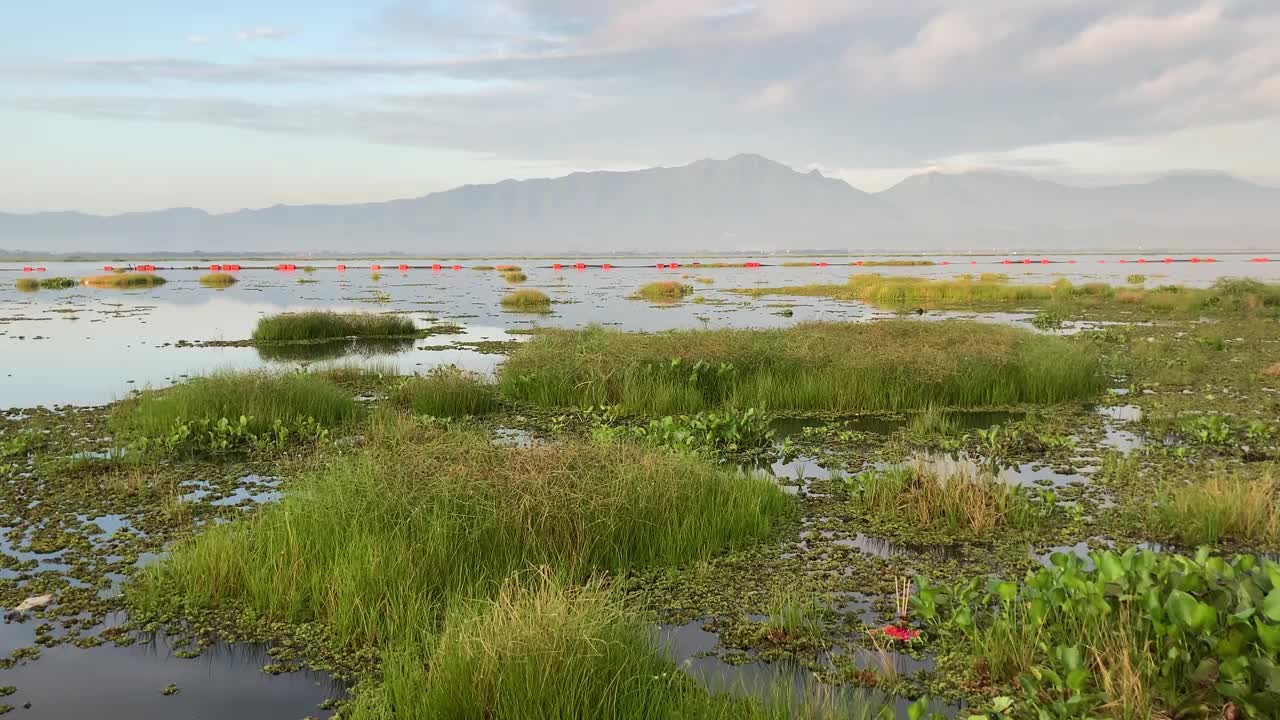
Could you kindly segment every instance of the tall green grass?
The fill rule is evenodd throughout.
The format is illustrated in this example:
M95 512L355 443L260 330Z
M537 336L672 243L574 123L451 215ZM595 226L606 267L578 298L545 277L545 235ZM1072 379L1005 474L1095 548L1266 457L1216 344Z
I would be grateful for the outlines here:
M27 292L31 292L39 290L41 286L38 280L31 278L20 278L15 281L15 286L18 291Z
M295 313L286 313L260 318L252 336L253 341L259 343L298 342L325 340L349 337L402 337L416 334L417 328L413 320L403 315L360 313L344 313L329 311L307 311Z
M627 411L656 414L688 413L725 406L752 407L769 410L850 412L1053 403L1090 396L1105 386L1097 360L1075 343L1010 327L955 321L935 323L889 321L873 323L806 323L781 330L688 330L654 334L622 332L595 327L577 331L550 330L521 345L499 369L499 387L510 397L546 406L622 405Z
M72 278L64 277L54 277L42 279L38 282L41 289L51 289L55 290L71 288L79 286L79 282Z
M248 431L261 435L272 430L277 423L286 428L296 428L311 419L324 428L332 428L352 419L356 413L356 406L351 396L324 378L308 373L224 372L196 378L168 389L146 392L115 407L112 412L111 424L118 433L131 438L158 438L170 433L178 422L215 423L223 418L235 423L242 417L248 418Z
M187 608L216 608L240 603L267 617L292 622L322 621L343 643L426 649L433 644L440 621L462 600L494 596L511 575L542 565L564 581L583 582L596 572L691 561L768 532L773 519L790 511L791 502L771 481L735 474L701 458L633 445L578 442L520 448L496 446L486 433L444 428L394 415L371 419L363 451L339 456L300 477L283 501L242 522L212 528L194 540L174 547L171 559L148 570L138 591L152 603L177 601Z
M393 398L395 402L416 414L437 417L457 417L486 414L497 408L498 404L494 388L482 377L454 366L447 366L434 369L426 375L409 379L395 391Z
M759 698L708 694L663 659L652 627L627 611L616 592L595 581L583 587L571 587L544 572L532 572L504 584L495 598L475 601L450 612L438 640L431 649L394 651L383 662L383 684L354 702L353 720L392 720L396 718L458 718L468 720L496 718L555 718L564 719L625 718L669 720L862 720L893 718L887 703L833 689L800 691L783 675L758 687L741 686L740 695L755 693Z
M163 277L149 273L126 272L122 273L117 272L112 274L88 276L81 279L81 283L94 287L124 289L159 286L167 282Z
M518 284L527 281L527 276L524 272L518 271L509 271L502 274L507 283L512 284Z

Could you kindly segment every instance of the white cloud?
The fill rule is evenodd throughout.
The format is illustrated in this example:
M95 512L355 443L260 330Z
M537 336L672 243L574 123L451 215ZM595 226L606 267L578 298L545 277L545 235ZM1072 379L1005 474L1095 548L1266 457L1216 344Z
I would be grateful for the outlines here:
M1223 13L1223 5L1212 2L1188 12L1157 17L1146 15L1114 15L1103 18L1090 25L1066 43L1042 50L1035 58L1035 64L1039 69L1054 70L1077 66L1097 66L1147 51L1177 48L1204 37L1220 26Z
M281 39L289 35L289 31L280 28L262 26L243 30L236 32L236 38L241 41L249 41L265 39Z
M750 111L766 111L778 109L785 105L791 98L794 92L792 86L786 83L776 82L764 87L757 93L745 99L742 103L742 109Z

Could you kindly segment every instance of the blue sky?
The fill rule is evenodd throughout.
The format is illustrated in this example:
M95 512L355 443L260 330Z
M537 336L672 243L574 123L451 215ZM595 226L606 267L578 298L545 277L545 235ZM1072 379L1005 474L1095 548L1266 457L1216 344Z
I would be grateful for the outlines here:
M1180 169L1215 169L1280 186L1280 5L1273 0L689 0L369 0L365 2L122 0L8 2L0 29L0 136L12 139L1 156L0 211L71 209L110 213L183 205L222 211L280 203L368 201L419 195L465 183L560 175L577 170L638 168L755 151L803 170L816 168L871 191L919 171L1000 168L1078 184L1130 181Z

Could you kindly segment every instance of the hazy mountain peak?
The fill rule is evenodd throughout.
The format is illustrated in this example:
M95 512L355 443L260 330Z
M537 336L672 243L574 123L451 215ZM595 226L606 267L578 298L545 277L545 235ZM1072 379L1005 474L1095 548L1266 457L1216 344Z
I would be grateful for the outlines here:
M1115 248L1144 242L1148 247L1267 247L1280 227L1280 193L1221 173L1184 172L1133 185L1084 189L999 170L919 173L873 196L815 170L802 172L757 154L745 153L722 159L703 159L684 166L617 172L579 172L563 177L463 186L417 198L360 204L283 206L213 215L190 207L103 217L74 213L0 214L0 247L36 249L48 252L138 252L204 250L214 255L247 252L397 252L422 254L671 252L675 253L819 249L868 250Z

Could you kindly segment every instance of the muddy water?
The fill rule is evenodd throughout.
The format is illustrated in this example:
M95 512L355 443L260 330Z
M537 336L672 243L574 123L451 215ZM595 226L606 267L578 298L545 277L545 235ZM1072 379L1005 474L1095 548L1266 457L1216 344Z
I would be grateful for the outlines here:
M135 644L120 646L109 641L91 649L63 643L50 648L37 646L38 627L50 623L52 636L61 637L62 622L26 614L0 624L0 658L8 658L16 649L38 647L39 657L17 661L13 668L0 669L0 686L17 686L15 694L0 698L0 705L14 706L14 718L60 718L91 717L109 720L187 718L193 720L232 717L247 720L331 716L321 704L344 695L346 689L325 674L302 670L274 675L264 672L264 666L281 663L262 646L214 644L193 658L182 657L174 641L163 635L135 633ZM36 564L20 571L8 568L0 570L0 582L12 582L22 588L37 574L46 582L50 573L74 588L85 586L71 565L60 561L67 550L43 553L24 550L30 530L15 539L9 528L0 528L0 552L14 561ZM246 511L279 499L278 479L249 474L221 493L202 480L184 483L183 502L207 501L211 507L233 506ZM101 545L118 533L137 533L131 518L121 515L76 516L79 523L98 527L84 536L100 555L111 551ZM110 615L104 624L83 631L83 637L95 636L126 621L123 613ZM98 592L103 597L118 594L124 575L107 574L112 584ZM140 567L160 558L156 553L141 553L136 564ZM172 684L178 691L166 695L164 689Z
M331 713L319 707L329 698L342 696L342 689L322 674L302 671L275 676L262 672L262 666L274 662L261 647L215 645L194 659L174 658L175 649L167 638L159 635L125 648L110 644L88 649L65 645L41 649L39 658L0 672L0 683L18 686L14 694L0 701L18 708L11 715L16 719L94 718L101 720L120 720L181 718L195 720L234 718L241 720L278 720L282 718L329 717ZM16 648L32 646L37 619L0 625L0 647L6 655ZM162 692L171 683L179 690L168 696Z
M319 361L319 357L241 347L182 347L183 343L247 340L259 316L290 310L325 309L406 313L425 329L448 322L463 326L458 334L433 336L414 343L310 348L330 358L350 354L363 363L375 358L408 372L451 363L482 372L492 371L501 357L480 351L478 343L518 340L524 336L507 334L540 326L579 327L595 322L636 330L711 327L777 327L808 320L872 320L893 315L864 305L818 298L770 297L754 301L727 291L732 288L842 282L854 271L944 278L987 271L1006 272L1013 282L1048 282L1064 276L1074 282L1103 281L1122 284L1130 272L1146 273L1149 284L1176 283L1206 286L1222 275L1280 280L1280 263L1248 263L1246 258L1222 256L1217 263L1125 264L1080 257L1078 264L1002 265L999 258L931 258L950 265L901 268L850 268L848 258L812 258L826 267L779 267L777 258L761 268L696 268L685 262L679 269L658 269L644 260L617 262L611 270L600 269L603 260L584 260L590 268L553 270L549 261L518 261L530 278L523 286L545 290L556 303L548 316L503 312L498 300L511 287L494 271L411 269L403 273L394 269L399 261L383 261L382 279L374 281L366 263L352 263L344 273L319 262L316 273L280 272L264 267L239 271L240 283L224 290L207 289L197 282L205 269L160 269L168 284L157 288L124 291L82 288L17 292L12 280L26 276L20 263L0 263L0 348L6 361L0 376L0 408L107 403L139 387L168 385L191 375L228 367L294 366ZM658 279L680 279L695 286L695 301L665 306L627 299L639 286ZM79 277L102 272L99 263L45 263L46 271L29 277ZM924 318L969 317L1004 323L1024 323L1030 313L932 313Z

